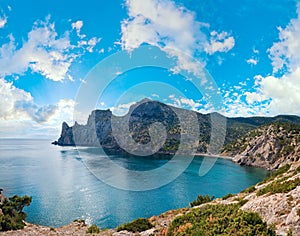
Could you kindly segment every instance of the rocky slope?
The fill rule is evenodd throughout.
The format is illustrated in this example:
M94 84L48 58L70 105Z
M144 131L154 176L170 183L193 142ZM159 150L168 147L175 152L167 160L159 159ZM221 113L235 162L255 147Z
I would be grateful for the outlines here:
M300 126L296 124L277 122L271 124L262 126L251 131L236 141L230 143L225 146L223 152L224 155L228 155L233 157L233 161L243 165L262 167L271 170L277 169L283 165L292 163L299 160L300 156Z

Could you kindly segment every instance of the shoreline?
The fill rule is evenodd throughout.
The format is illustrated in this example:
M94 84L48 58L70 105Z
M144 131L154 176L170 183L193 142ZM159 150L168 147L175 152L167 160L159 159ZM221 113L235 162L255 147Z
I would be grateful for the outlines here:
M215 154L201 153L195 153L194 155L197 157L202 157L200 156L205 157L218 158L230 160L232 161L233 157L229 156L227 156L219 154Z

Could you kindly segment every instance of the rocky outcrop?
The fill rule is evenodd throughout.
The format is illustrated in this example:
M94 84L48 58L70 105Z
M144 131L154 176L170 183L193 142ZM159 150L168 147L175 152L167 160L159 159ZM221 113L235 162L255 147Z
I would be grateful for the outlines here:
M274 123L260 127L251 131L236 141L229 144L224 148L223 153L225 155L229 155L233 157L233 161L242 165L261 167L271 170L278 169L283 165L292 163L298 161L300 157L300 126L296 124L286 123Z

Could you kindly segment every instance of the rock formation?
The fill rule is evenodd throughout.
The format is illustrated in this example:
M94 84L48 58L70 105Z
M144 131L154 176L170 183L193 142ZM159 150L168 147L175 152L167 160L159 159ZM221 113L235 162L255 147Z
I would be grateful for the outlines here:
M63 121L61 134L60 138L52 144L64 146L90 146L97 147L101 145L104 149L116 151L122 151L112 132L111 120L113 119L118 125L129 121L129 127L130 135L136 143L147 144L150 140L149 130L150 126L156 122L161 122L166 129L167 137L165 144L158 153L169 154L175 153L179 145L182 129L177 114L183 114L187 120L186 122L194 125L192 120L189 121L190 117L196 116L197 122L199 126L199 139L195 138L195 142L199 142L197 152L200 153L206 153L210 141L211 129L211 118L213 115L223 117L217 113L207 114L203 114L192 111L182 109L169 106L159 102L145 99L131 106L127 115L120 117L114 116L110 110L95 110L89 115L86 125L75 123L72 127ZM232 142L248 132L262 125L268 124L276 121L280 121L300 124L300 118L296 116L278 116L276 117L228 118L221 119L225 122L222 126L226 127L226 131L225 144Z
M289 123L276 122L271 124L260 127L249 132L237 140L225 146L223 152L224 155L228 155L233 157L233 161L243 165L262 167L271 170L277 169L283 165L292 163L299 160L300 156L300 125Z

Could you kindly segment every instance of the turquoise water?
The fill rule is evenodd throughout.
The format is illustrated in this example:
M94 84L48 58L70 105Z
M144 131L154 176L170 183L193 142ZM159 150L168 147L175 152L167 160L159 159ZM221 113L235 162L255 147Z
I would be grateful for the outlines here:
M75 219L85 219L90 223L95 223L103 228L110 228L139 217L148 217L159 214L170 209L185 207L200 194L207 194L220 197L228 193L236 193L260 181L268 175L267 171L260 169L239 166L228 160L219 159L210 171L205 176L199 177L198 172L203 158L199 157L194 159L189 168L174 181L169 184L154 190L139 192L121 190L111 187L100 181L85 167L82 157L73 147L59 147L51 145L49 140L4 140L0 141L0 188L4 188L4 192L8 197L15 194L22 195L31 195L33 199L31 206L26 209L29 222L58 227L69 223ZM121 156L114 156L110 158L117 163L130 169L153 169L167 162L167 159L155 159L135 157L125 158ZM95 160L100 161L94 149L87 149L86 153Z

